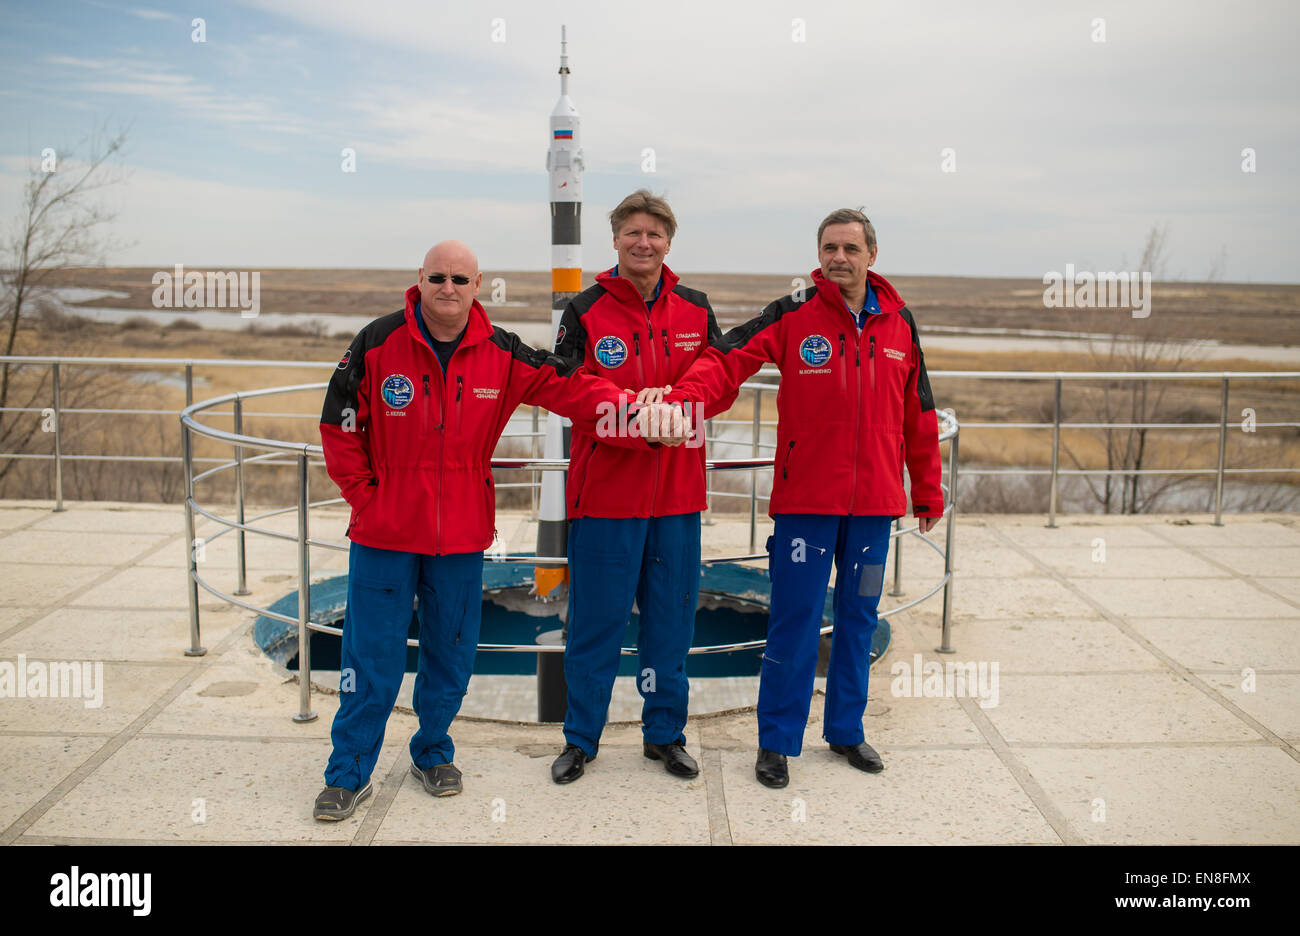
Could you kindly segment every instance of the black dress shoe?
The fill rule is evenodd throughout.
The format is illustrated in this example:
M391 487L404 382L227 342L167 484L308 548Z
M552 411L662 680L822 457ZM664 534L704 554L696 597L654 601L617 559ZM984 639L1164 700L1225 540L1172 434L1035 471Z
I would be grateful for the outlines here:
M557 784L564 784L569 783L583 776L585 762L596 759L594 754L589 758L579 746L571 744L567 744L563 751L552 764L551 772L553 781Z
M755 774L760 783L771 788L785 788L789 782L787 759L786 755L759 748L755 769Z
M675 776L687 779L698 777L699 771L697 762L686 752L681 744L676 742L666 745L657 745L647 742L643 742L643 753L646 758L664 761L666 770Z
M869 744L863 743L858 745L850 746L830 745L830 749L835 753L846 756L850 764L857 769L872 773L878 773L884 770L883 762L875 750Z

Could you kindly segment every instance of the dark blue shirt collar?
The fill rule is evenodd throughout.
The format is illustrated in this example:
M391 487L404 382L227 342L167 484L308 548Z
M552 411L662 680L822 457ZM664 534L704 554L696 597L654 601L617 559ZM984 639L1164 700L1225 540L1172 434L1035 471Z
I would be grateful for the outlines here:
M663 284L663 275L662 270L653 295L650 299L645 300L647 305L648 311L660 295ZM610 274L615 277L619 277L618 266L616 263Z
M880 313L878 298L869 280L866 285L866 294L862 310L849 310L856 320L859 329L865 327L866 316ZM848 302L845 307L848 308Z

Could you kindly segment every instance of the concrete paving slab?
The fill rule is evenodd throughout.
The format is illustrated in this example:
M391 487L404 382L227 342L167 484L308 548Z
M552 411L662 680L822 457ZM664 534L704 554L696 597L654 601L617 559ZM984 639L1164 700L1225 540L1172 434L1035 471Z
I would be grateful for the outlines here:
M1001 545L980 547L960 542L954 550L955 571L964 578L976 577L1010 579L1043 574L1037 566L1018 552ZM903 565L903 587L911 595L918 594L942 577L945 560L929 548L912 540L904 544ZM893 566L891 559L886 578L886 592L892 587Z
M20 728L24 730L67 733L98 732L117 732L124 728L163 695L195 664L191 663L155 664L109 662L102 665L102 704L98 707L86 707L97 700L85 697L88 684L82 683L80 697L0 697L0 728ZM51 661L26 658L29 669L35 664L47 664ZM14 655L3 659L15 665L18 658Z
M1279 594L1295 603L1300 604L1300 578L1296 575L1282 577L1258 577L1254 580L1259 584ZM1300 608L1293 607L1292 614L1300 620Z
M51 510L30 506L15 506L13 501L8 502L0 502L0 531L13 530L44 518L50 514Z
M1258 669L1300 669L1300 621L1281 619L1267 620L1194 618L1147 618L1131 620L1130 627L1180 663L1192 670L1221 670L1227 668L1237 671L1246 666Z
M105 573L105 568L101 566L45 566L7 562L0 564L0 604L25 607L53 605Z
M297 543L254 534L246 533L246 570L251 574L264 570L297 571ZM203 542L199 561L208 569L237 570L237 540L232 532L213 539L207 539L215 529L206 534L196 534ZM147 559L140 565L184 568L188 559L183 543L178 541L174 548L168 548ZM331 560L338 555L347 554L314 546L311 551L312 566ZM313 531L312 539L319 535Z
M685 781L668 775L661 763L644 758L639 741L631 745L603 740L597 759L587 765L584 776L570 785L557 786L550 779L550 764L561 748L553 745L522 750L457 744L456 764L464 773L464 794L439 798L428 795L409 771L376 836L376 841L407 841L453 843L568 844L578 842L598 844L708 844L710 840L704 775ZM701 756L698 744L688 743L687 750L698 760Z
M938 644L936 629L927 626L918 636L916 652L921 652L925 662L977 661L998 662L1000 672L1098 672L1122 670L1167 670L1165 665L1114 625L1102 619L1079 619L1027 618L990 621L970 620L953 629L952 645L957 652L953 655L935 653L932 648ZM915 668L910 657L903 656L910 668Z
M1187 617L1246 618L1295 617L1297 609L1262 592L1243 581L1231 579L1200 580L1194 579L1162 579L1158 578L1109 580L1072 578L1071 582L1116 615L1127 618L1183 616Z
M1170 543L1126 518L1108 518L1105 522L1093 519L1058 518L1059 527L1055 529L1046 527L1042 520L1008 520L1004 518L994 524L994 528L1023 547L1035 550L1039 548L1092 549L1092 541L1099 537L1106 539L1108 549L1122 547L1136 548L1147 547L1167 547ZM1150 522L1145 517L1142 522Z
M1300 674L1255 673L1253 679L1253 689L1246 691L1246 687L1250 686L1249 678L1240 674L1202 673L1203 680L1218 689L1223 696L1283 739L1300 738Z
M887 769L872 776L849 767L844 759L824 749L789 761L790 785L781 791L765 788L754 778L754 755L723 751L722 758L728 821L735 844L1056 844L1061 841L998 758L990 750L893 751L879 750Z
M311 806L324 785L321 773L329 755L329 742L240 741L149 736L132 739L56 804L27 831L29 835L204 842L252 842L269 841L338 842L351 840L376 798L375 794L361 804L352 818L337 823L313 820ZM384 745L374 775L376 792L396 757L406 755L398 746ZM203 822L194 820L201 807Z
M179 569L167 571L143 567L131 567L114 574L108 580L88 590L76 599L76 606L105 607L151 608L188 611L185 571ZM201 590L200 595L200 608L228 609L229 605Z
M890 690L891 678L887 675L882 679L875 680L863 722L866 741L879 751L883 748L914 747L929 747L947 745L984 745L984 739L954 698L918 698L892 694ZM818 740L818 744L825 750L825 743Z
M313 692L312 709L320 716L313 722L297 723L291 718L298 710L298 684L285 681L268 658L257 659L244 655L227 655L207 669L143 729L142 735L206 734L299 740L308 738L328 741L333 720L338 708L338 696L329 693ZM389 730L385 741L396 743L406 741Z
M0 634L34 615L44 616L45 608L38 606L12 606L8 607L0 607Z
M165 534L129 533L89 533L66 531L24 531L18 538L13 536L0 538L0 562L90 566L95 565L115 565L169 539Z
M190 643L188 612L139 610L121 611L70 607L55 611L7 640L0 641L0 658L11 657L18 652L55 659L85 659L109 661L178 661ZM215 645L242 623L241 613L224 610L203 613L201 636L205 646Z
M61 513L51 513L30 528L41 531L68 531L86 533L145 533L175 535L183 535L185 529L183 508L171 505L115 504L65 502L67 510Z
M1102 673L1049 675L1009 674L1000 677L998 704L983 711L1008 743L1130 743L1188 741L1248 741L1260 739L1260 735L1224 708L1174 674L1151 673L1127 674Z
M1017 619L1045 617L1061 617L1079 619L1099 618L1098 612L1057 581L1046 576L1025 576L1012 580L970 577L957 573L954 595L959 597L953 605L953 618L955 622L976 619Z
M106 742L107 738L67 736L41 737L0 735L0 762L6 766L0 773L0 831L4 830L44 797Z
M1300 844L1300 764L1275 747L1263 744L1256 746L1155 747L1131 749L1018 749L1017 755L1067 818L1073 830L1089 844Z
M1236 546L1260 548L1281 547L1300 547L1300 531L1292 522L1281 522L1273 520L1250 520L1225 516L1225 526L1217 527L1209 523L1182 524L1174 522L1161 523L1158 528L1160 535L1177 544L1210 549L1225 546Z
M1230 568L1239 574L1247 576L1284 577L1295 579L1300 577L1300 547L1229 546L1216 545L1202 550L1210 558Z
M1232 574L1215 566L1182 549L1174 547L1136 547L1115 545L1104 535L1099 535L1090 542L1104 544L1072 547L1033 547L1034 558L1046 563L1063 576L1112 579L1227 578Z

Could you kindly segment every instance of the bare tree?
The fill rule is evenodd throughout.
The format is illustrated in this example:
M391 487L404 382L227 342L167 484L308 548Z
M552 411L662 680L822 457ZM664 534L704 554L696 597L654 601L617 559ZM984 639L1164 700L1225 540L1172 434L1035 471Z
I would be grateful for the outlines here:
M1159 413L1172 420L1166 401L1171 382L1162 380L1104 381L1099 393L1080 391L1079 396L1094 422L1107 424L1101 431L1104 442L1106 469L1121 473L1105 475L1099 484L1087 475L1080 476L1105 513L1135 514L1150 511L1162 497L1193 482L1188 476L1166 475L1145 477L1137 472L1151 465L1153 430L1137 424L1154 422ZM1088 319L1089 349L1093 371L1176 371L1185 369L1198 357L1194 344L1164 334L1158 316L1136 319L1129 310L1096 309ZM1152 281L1166 279L1168 263L1166 248L1168 229L1155 224L1148 232L1139 270L1151 274ZM1077 468L1083 468L1085 459L1062 438L1062 449ZM1170 469L1182 468L1187 457L1183 455ZM1166 446L1161 450L1167 461L1171 450Z
M31 165L21 208L12 233L3 246L4 269L0 271L0 322L4 325L3 355L13 355L23 314L39 307L52 296L43 284L59 271L102 263L104 253L114 245L104 230L116 214L102 205L96 196L124 179L119 160L126 140L125 131L109 136L100 131L63 153L46 149L40 162ZM46 372L20 390L15 377L22 366L6 361L0 367L0 451L25 451L41 427L41 420L10 418L2 410L10 404L11 393L20 392L27 398L20 405L27 408L46 394ZM10 458L0 470L1 481L17 462ZM55 302L44 317L58 316Z

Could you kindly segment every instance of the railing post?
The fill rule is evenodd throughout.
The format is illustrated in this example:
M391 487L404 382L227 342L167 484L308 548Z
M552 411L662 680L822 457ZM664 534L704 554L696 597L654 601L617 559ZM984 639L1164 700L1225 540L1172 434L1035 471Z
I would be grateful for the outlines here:
M540 472L533 470L531 474L532 481L530 489L530 504L531 518L536 521L539 517L538 510L538 495L540 484ZM534 459L538 457L537 447L538 443L539 421L539 407L535 405L532 407L531 418L530 457Z
M1049 503L1049 528L1057 528L1056 515L1058 503L1058 474L1061 426L1062 379L1058 376L1055 381L1055 398L1053 422L1053 446L1051 462L1051 469Z
M903 537L899 531L903 530L902 523L902 517L894 519L894 529L897 535L893 537L894 543L893 547L894 557L894 580L892 588L888 593L890 596L897 597L904 594L901 583L901 557Z
M300 685L300 711L292 717L295 722L304 723L315 721L318 716L311 708L310 631L308 627L310 612L310 582L308 504L308 455L305 449L298 457L299 498L298 503L298 574L299 640L298 669Z
M954 530L957 511L958 453L959 430L950 441L949 466L948 476L949 480L949 499L944 556L945 581L943 602L941 644L935 651L942 653L951 653L955 652L950 643L951 618L953 583L952 573L953 569Z
M186 656L204 656L207 649L201 646L197 578L197 547L194 516L193 445L190 429L182 420L182 450L185 490L186 545L187 555L187 585L190 625L190 647L184 651Z
M762 391L756 387L753 391L752 440L752 452L751 457L757 458L759 451L761 424L761 411ZM751 555L756 552L756 489L757 469L751 469L750 514L750 530L749 551Z
M712 526L715 522L712 516L712 501L714 494L712 486L712 473L706 470L706 505L701 520L702 526ZM713 419L704 421L705 445L710 438L715 438L713 428Z
M62 460L61 445L61 394L60 371L59 363L55 361L52 366L54 447L55 477L54 481L56 505L53 512L62 512L66 509L63 504Z
M245 596L251 594L246 584L246 554L245 529L236 528L237 587L234 595ZM243 456L242 445L235 443L235 477L237 521L241 524L245 524L245 505L244 500L245 492L243 476ZM242 435L242 399L237 396L233 403L234 413L233 431L237 435Z
M190 362L185 365L185 380L186 402L186 408L193 404L193 366Z
M1216 478L1215 501L1215 516L1214 525L1222 527L1222 506L1228 414L1229 379L1224 375L1221 385L1221 413Z

